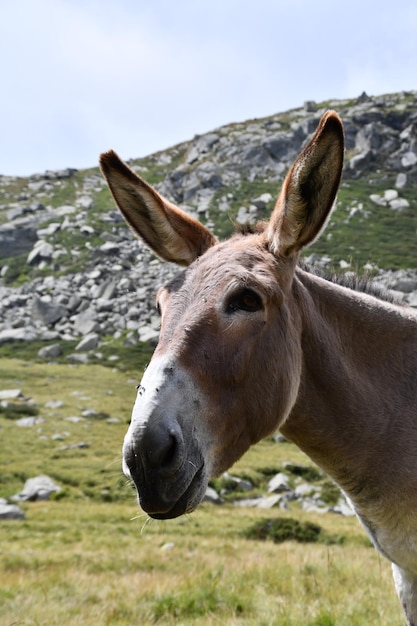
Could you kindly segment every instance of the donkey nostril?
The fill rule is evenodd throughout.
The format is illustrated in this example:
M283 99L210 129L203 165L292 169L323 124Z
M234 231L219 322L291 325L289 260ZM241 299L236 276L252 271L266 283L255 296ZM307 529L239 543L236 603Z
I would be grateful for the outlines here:
M155 442L160 444L152 447L147 447L146 454L149 465L153 468L163 468L169 466L174 459L177 446L175 437L173 435L169 435L164 442Z
M174 471L181 462L181 438L175 429L170 428L165 430L156 428L151 428L144 433L142 441L144 453L148 466L152 469L156 469L170 471Z
M171 434L165 448L161 450L161 464L160 462L161 467L166 467L172 464L175 459L176 455L177 447L177 441L175 435Z

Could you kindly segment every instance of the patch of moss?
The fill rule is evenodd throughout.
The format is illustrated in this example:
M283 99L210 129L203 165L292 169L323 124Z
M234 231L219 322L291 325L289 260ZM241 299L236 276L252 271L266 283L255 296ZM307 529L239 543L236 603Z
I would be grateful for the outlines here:
M308 482L315 482L320 480L323 476L322 472L316 467L308 465L307 466L289 463L285 463L285 468L280 471L289 472L295 476L301 477Z
M281 543L285 541L310 542L318 542L322 530L320 526L311 522L300 522L292 518L279 518L275 519L265 519L257 522L244 533L246 538L261 540L271 540L275 543Z
M21 417L34 416L38 415L39 411L37 406L24 403L22 403L5 401L0 404L0 414L4 415L5 419L12 419L10 420L20 419Z
M340 544L344 542L344 535L329 535L317 524L310 522L301 522L292 518L275 518L261 520L257 522L244 532L244 536L249 539L262 540L270 540L276 543L281 543L287 541L295 541L299 543L314 543L318 542L328 544Z
M327 480L322 483L321 499L328 505L331 506L336 505L339 500L341 496L341 492L338 486L330 480Z

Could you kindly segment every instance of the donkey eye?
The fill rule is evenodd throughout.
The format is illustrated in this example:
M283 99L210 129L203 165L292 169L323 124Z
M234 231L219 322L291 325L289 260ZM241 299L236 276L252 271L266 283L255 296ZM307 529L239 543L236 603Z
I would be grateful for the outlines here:
M236 293L231 296L228 300L227 304L226 309L228 313L232 313L237 311L254 312L258 311L263 309L263 305L261 297L257 293L250 289L242 289Z

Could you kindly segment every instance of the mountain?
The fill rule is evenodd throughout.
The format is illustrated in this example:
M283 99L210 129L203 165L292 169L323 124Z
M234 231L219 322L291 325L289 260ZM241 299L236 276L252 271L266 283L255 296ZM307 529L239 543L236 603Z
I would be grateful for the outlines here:
M404 92L374 97L363 94L355 100L337 100L321 103L308 102L302 107L260 119L227 125L145 158L129 161L130 166L167 197L208 225L222 238L234 231L234 222L255 221L269 216L286 172L326 109L333 108L341 115L345 126L346 146L344 173L336 207L324 234L307 252L310 261L348 271L372 271L385 286L401 292L412 305L417 305L417 92ZM47 358L70 354L74 360L117 357L125 345L143 348L156 340L159 326L153 303L153 291L176 271L175 267L160 262L139 242L134 239L115 207L98 168L79 171L72 169L50 171L25 178L0 176L0 353L15 347L18 340L30 341L36 355L41 347Z

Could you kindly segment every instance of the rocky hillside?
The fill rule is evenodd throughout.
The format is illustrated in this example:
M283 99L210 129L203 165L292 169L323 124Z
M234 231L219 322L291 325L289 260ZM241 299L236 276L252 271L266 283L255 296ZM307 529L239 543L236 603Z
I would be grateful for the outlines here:
M130 165L162 193L207 224L222 238L233 230L233 223L258 220L269 215L286 171L328 107L336 109L344 121L346 136L346 157L343 181L334 213L323 237L308 250L310 260L346 271L371 270L386 287L399 291L415 307L417 303L417 91L375 97L361 96L354 101L308 102L303 107L261 119L228 125L143 159L130 161ZM69 169L20 178L0 176L0 354L18 353L24 343L26 354L41 354L40 358L102 359L107 361L118 358L125 345L146 351L158 335L158 320L154 312L153 293L177 268L159 262L140 242L134 239L117 211L98 169L80 171ZM117 136L112 147L117 149Z

